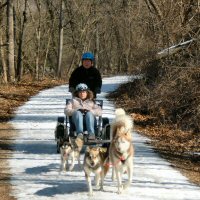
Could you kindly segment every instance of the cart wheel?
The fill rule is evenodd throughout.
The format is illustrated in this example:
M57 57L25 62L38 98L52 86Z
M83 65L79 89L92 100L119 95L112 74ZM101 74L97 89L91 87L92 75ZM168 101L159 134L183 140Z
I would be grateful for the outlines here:
M57 153L60 153L60 144L57 140Z
M58 117L57 120L58 124L59 123L65 124L64 123L65 118L63 117Z
M103 130L102 128L101 139L104 140L109 140L110 138L110 130L109 119L107 118L102 118L102 126Z
M109 119L107 117L103 117L105 118L102 118L103 123L103 127L105 127L108 123L109 125Z
M106 140L110 140L111 139L110 135L110 131L111 127L110 124L107 124L105 127L105 138Z
M58 126L57 124L56 131L56 136L57 140L59 138L64 138L65 133L65 129L64 124L59 124Z

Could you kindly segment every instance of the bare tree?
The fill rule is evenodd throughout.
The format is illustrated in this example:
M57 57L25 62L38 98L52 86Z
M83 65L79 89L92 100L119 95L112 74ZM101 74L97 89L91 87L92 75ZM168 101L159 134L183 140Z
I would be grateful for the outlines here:
M5 6L6 8L7 2L3 4L3 3L0 2L0 25L1 23L0 32L0 48L1 56L1 60L3 71L3 82L6 83L8 82L7 72L6 59L5 50L5 46L7 46L7 44L4 44L3 39L4 32L3 31L3 10Z
M8 46L8 81L12 83L13 82L15 82L15 75L14 56L14 33L13 16L13 0L7 0L7 30Z
M11 1L5 0L0 5L0 9L6 6L8 1L13 3L16 10L16 21L15 46L13 46L17 56L16 69L18 80L25 74L29 74L37 79L43 78L48 75L60 77L62 71L62 75L68 77L73 69L80 63L81 54L85 51L92 51L95 55L96 65L102 73L126 73L129 71L140 70L140 66L153 56L156 57L155 53L183 41L190 39L199 37L199 10L200 5L199 0L179 0L175 1L169 0L145 0L141 1L123 0L104 1L98 0L87 0L83 1L77 0L34 0L30 1L26 0ZM0 69L6 72L6 66L5 61L8 55L14 59L14 53L9 49L5 51L5 44L12 44L12 41L7 43L3 41L8 37L6 36L1 25L1 64ZM198 63L197 55L199 51L197 48L196 53L191 54L191 63L195 55L196 62ZM3 23L6 18L6 13L1 12Z
M183 0L180 3L181 9L180 14L182 26L185 26L188 22L193 16L192 12L193 12L194 6L196 2L196 0L188 0L187 2ZM191 15L192 13L192 16L189 15Z
M60 0L60 10L59 25L59 39L58 52L58 56L57 71L57 77L59 77L60 79L61 75L61 67L62 61L63 45L63 16L64 18L63 14L64 4L63 0Z
M0 46L1 56L1 60L3 68L3 82L7 83L8 82L7 75L7 70L5 56L4 48L5 44L3 44L3 36L1 28L0 30Z
M94 40L95 44L94 49L95 61L95 65L98 69L99 65L99 58L100 44L99 29L99 23L100 17L98 15L98 7L100 3L99 1L94 0L93 3L93 7L95 19L95 26L94 24L95 31L94 29L95 33L95 42Z
M73 49L72 59L71 57L70 61L71 59L70 64L67 70L67 75L69 75L74 66L76 62L80 61L80 55L81 55L83 51L89 51L87 50L93 51L90 47L90 42L88 42L88 40L92 40L93 37L89 34L89 30L93 32L93 27L91 24L94 20L94 19L89 17L91 17L92 9L91 11L92 3L94 2L89 1L82 3L84 2L74 1L69 1L65 0L65 2L67 13L69 19L70 33L72 41L70 45L71 49L70 50L70 54Z
M24 3L23 19L22 24L20 28L19 41L18 52L17 67L17 79L20 80L21 80L22 74L23 74L22 61L23 49L24 37L25 25L27 21L27 1L29 0L25 0Z
M36 49L37 47L36 52L36 57L35 72L35 76L36 80L39 80L39 65L40 53L41 37L41 1L39 0L35 0L38 11L38 25L36 29L37 46Z
M146 3L149 9L152 13L156 14L160 21L161 20L163 19L163 14L161 10L155 0L145 0Z

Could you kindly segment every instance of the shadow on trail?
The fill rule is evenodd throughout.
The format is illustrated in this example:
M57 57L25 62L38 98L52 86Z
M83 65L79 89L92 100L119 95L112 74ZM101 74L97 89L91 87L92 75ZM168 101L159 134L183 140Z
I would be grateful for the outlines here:
M35 194L39 196L51 197L57 195L70 194L75 193L86 192L88 191L87 186L85 181L80 182L79 180L77 181L68 181L63 183L59 183L56 185L51 187L47 187L43 189L36 192Z
M27 154L49 154L51 155L56 153L56 143L51 143L47 140L48 141L40 141L42 142L36 141L25 141L27 143L24 143L24 140L23 141L19 143L14 145L14 147L13 147L16 152L15 154L17 158L17 154L22 154L20 153ZM24 159L26 159L25 156ZM23 159L22 157L21 159Z
M34 167L28 168L26 168L25 173L28 174L35 175L39 175L43 173L53 172L57 171L59 175L66 176L68 175L66 174L71 172L69 171L65 172L61 172L60 169L60 164L54 163L56 164L51 164L47 165ZM82 168L77 164L75 164L73 171L74 172L78 172L82 171Z

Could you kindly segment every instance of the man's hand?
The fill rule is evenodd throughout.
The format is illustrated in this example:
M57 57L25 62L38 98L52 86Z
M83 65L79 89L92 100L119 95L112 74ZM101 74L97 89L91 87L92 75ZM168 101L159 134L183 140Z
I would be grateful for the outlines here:
M101 90L98 86L96 89L95 87L95 92L96 94L100 94L101 92Z
M70 87L69 90L69 92L74 93L75 89L72 87Z
M79 109L79 111L83 114L85 114L89 111L86 109Z

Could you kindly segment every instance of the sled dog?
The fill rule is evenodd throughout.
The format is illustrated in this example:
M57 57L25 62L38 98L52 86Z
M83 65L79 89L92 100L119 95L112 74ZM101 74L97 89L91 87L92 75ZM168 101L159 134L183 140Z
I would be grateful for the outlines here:
M112 134L112 138L109 150L109 163L110 161L113 167L112 179L114 180L114 176L115 174L117 179L118 185L118 193L120 194L125 189L130 186L132 180L133 168L133 160L134 150L132 142L132 137L131 133L133 128L133 120L130 116L126 115L125 111L121 108L115 111L116 116L111 125ZM122 182L122 176L124 172L127 172L128 178L127 183L126 181L123 185Z
M84 167L85 176L87 183L89 192L88 195L91 196L93 195L93 191L90 174L93 173L95 174L95 184L98 188L101 180L100 190L103 190L103 186L104 178L109 169L109 165L105 165L105 160L106 160L108 156L108 152L107 148L100 147L96 147L88 146L85 153L84 160L83 169Z
M61 160L61 171L66 171L68 167L69 171L72 171L73 169L75 164L75 160L78 160L79 167L81 165L80 158L80 152L82 148L78 148L76 144L73 144L73 143L70 139L69 142L65 141L60 148ZM69 164L69 160L71 160L70 166Z

